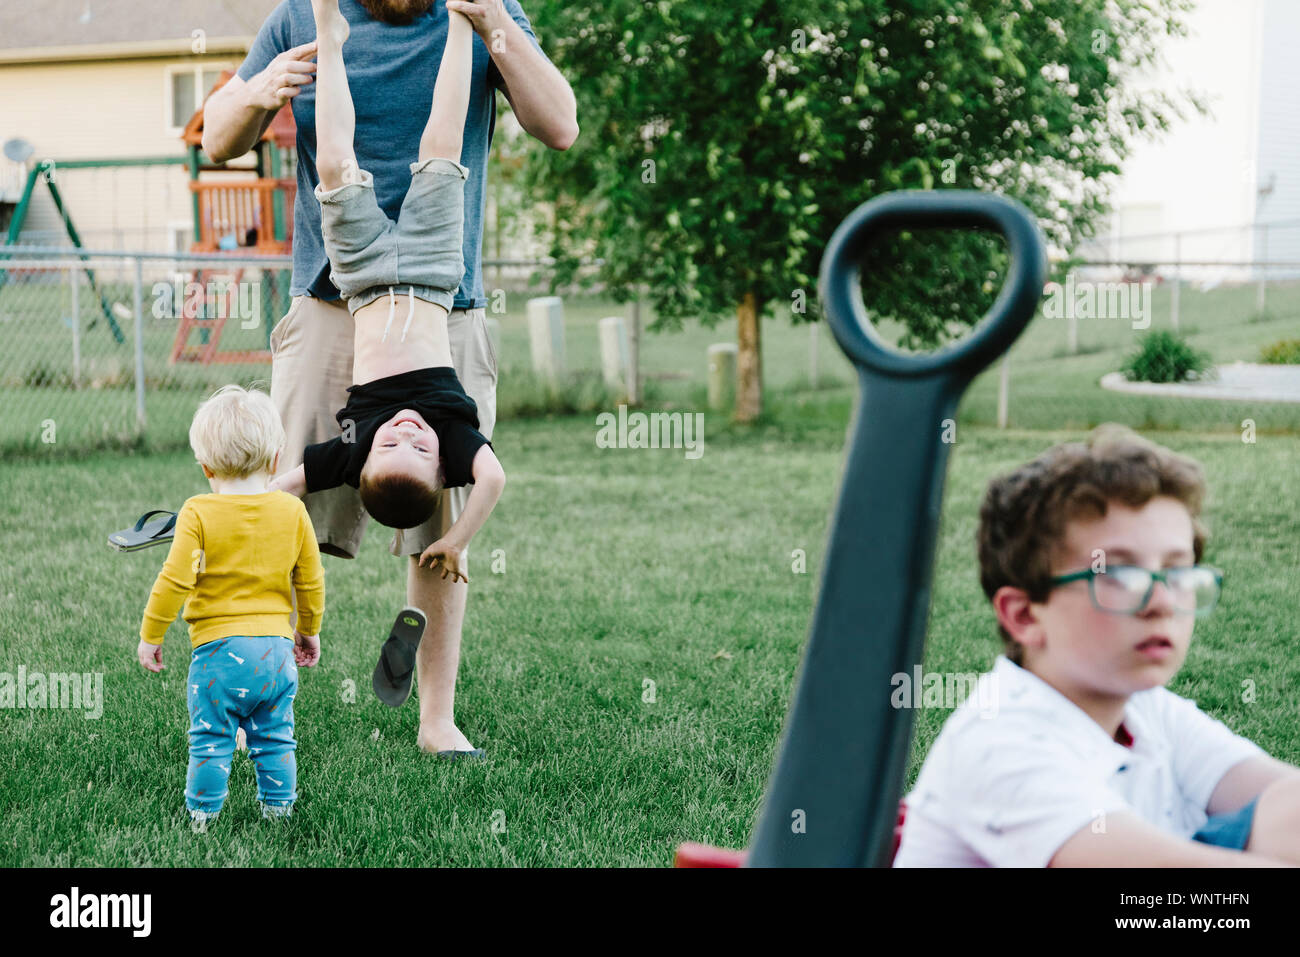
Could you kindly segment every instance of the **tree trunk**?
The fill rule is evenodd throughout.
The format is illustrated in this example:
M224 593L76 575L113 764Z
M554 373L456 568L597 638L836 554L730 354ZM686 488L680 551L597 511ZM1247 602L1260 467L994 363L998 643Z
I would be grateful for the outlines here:
M738 306L738 329L737 376L734 421L741 423L751 422L757 418L762 408L760 317L761 308L753 291L748 291Z

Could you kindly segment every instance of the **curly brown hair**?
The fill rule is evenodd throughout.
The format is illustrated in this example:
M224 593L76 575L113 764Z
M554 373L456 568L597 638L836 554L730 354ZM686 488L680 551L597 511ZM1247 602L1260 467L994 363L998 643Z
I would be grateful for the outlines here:
M1104 518L1109 503L1116 502L1138 509L1156 496L1169 496L1183 503L1192 517L1194 559L1200 563L1208 534L1199 517L1206 490L1203 470L1198 463L1140 436L1127 427L1109 423L1096 427L1085 442L1059 444L1030 462L990 482L980 509L977 545L981 585L989 600L1004 585L1024 590L1033 602L1044 602L1049 594L1052 562L1055 550L1062 545L1067 524L1078 517ZM1021 664L1021 647L999 623L1006 656Z

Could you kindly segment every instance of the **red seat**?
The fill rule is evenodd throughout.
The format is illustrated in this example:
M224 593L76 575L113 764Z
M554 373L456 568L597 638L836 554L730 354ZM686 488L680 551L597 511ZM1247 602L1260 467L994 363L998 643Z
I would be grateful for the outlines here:
M893 843L891 853L891 864L896 858L900 847L906 811L906 806L905 801L900 800L897 818L893 834Z
M687 842L680 845L676 851L673 864L674 868L736 868L744 866L748 855L747 850L724 849L693 842ZM890 862L896 858L901 842L906 810L905 801L900 801L894 830Z

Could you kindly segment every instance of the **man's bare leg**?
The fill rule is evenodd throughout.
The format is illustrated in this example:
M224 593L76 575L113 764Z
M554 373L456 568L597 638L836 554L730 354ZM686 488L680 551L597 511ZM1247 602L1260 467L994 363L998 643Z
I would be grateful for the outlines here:
M427 753L446 750L470 751L473 746L454 721L454 697L468 586L451 578L444 580L440 567L419 567L419 555L409 556L407 591L407 602L425 612L427 623L417 656L417 675L420 706L420 726L416 743ZM433 94L430 116L420 141L419 161L442 157L459 162L463 143L463 132L469 104L472 58L473 26L466 16L449 10L448 35Z
M417 675L420 710L420 725L417 742L421 749L428 752L447 750L472 750L473 746L457 727L454 720L454 697L468 587L466 583L442 578L440 567L419 567L419 554L409 557L407 592L408 603L426 613L427 623L417 655Z
M451 159L459 162L462 150L464 127L469 106L472 63L473 26L466 15L450 10L447 38L434 88L430 115L420 142L419 158L420 162L437 157Z
M350 170L354 176L357 169L353 147L355 132L355 113L343 60L342 47L351 31L338 6L338 0L311 0L317 28L317 61L315 113L317 146L316 163L320 183L323 189L335 189L350 181L344 177Z

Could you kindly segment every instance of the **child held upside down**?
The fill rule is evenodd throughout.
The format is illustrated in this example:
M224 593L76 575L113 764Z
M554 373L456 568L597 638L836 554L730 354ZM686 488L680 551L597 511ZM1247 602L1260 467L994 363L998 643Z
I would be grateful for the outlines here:
M331 279L344 298L355 322L353 373L348 402L337 414L342 436L306 447L301 465L275 480L274 486L300 496L346 483L357 488L367 512L381 524L401 529L419 526L433 514L442 488L473 484L466 507L447 533L423 552L420 562L442 563L444 573L468 581L462 570L462 554L499 499L506 478L489 440L478 431L477 405L464 391L453 367L446 320L463 275L463 186L469 171L458 162L469 98L473 27L465 15L449 10L448 36L419 153L397 223L390 221L376 202L372 174L357 167L353 146L355 117L341 50L350 30L335 0L313 0L317 29L316 114L318 197L321 206L323 239L331 266ZM401 312L400 330L393 322Z

